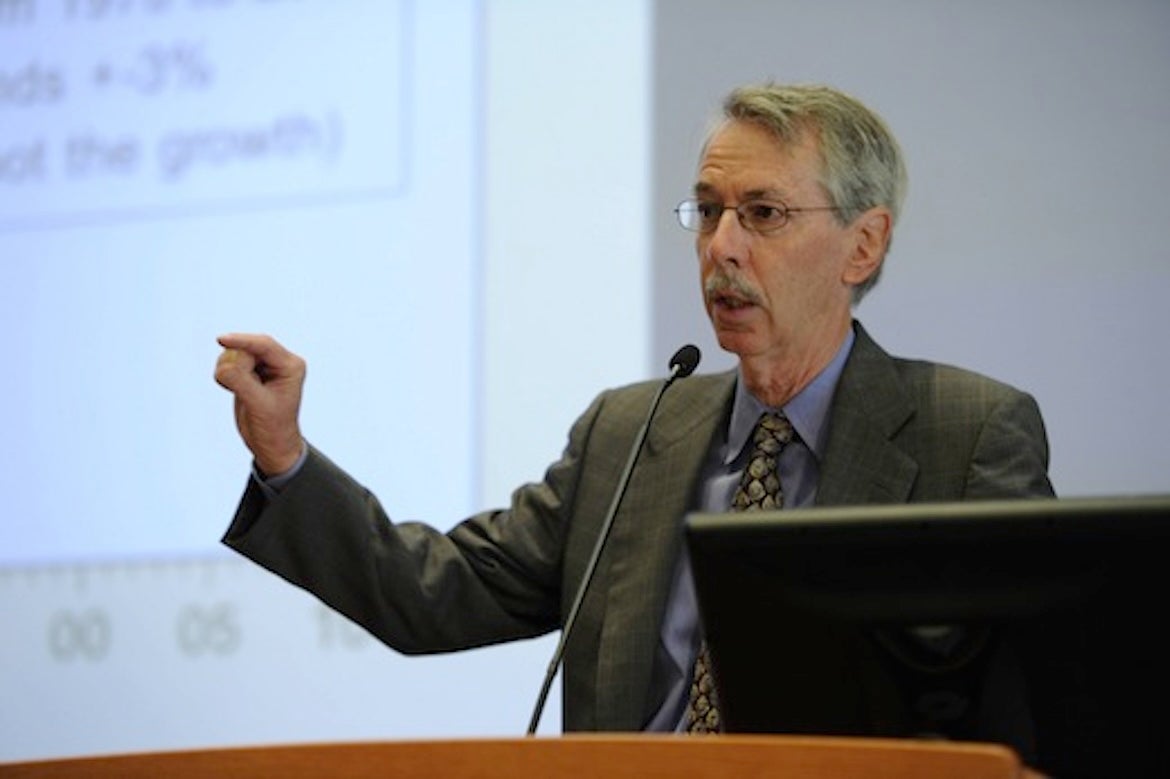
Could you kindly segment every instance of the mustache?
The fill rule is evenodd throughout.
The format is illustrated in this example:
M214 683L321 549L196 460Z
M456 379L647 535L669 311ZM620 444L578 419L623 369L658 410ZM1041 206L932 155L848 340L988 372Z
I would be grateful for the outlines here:
M734 297L755 305L761 304L762 298L756 289L737 276L721 271L710 275L704 283L704 295L707 302L719 297Z

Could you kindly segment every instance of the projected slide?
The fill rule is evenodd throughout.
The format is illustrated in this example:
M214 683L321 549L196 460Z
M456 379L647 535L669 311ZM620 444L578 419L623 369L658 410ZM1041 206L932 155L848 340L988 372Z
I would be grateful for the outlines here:
M381 684L421 697L399 657L306 595L217 544L249 475L249 456L233 428L231 397L212 380L217 334L233 330L270 332L308 360L311 372L301 422L308 437L387 497L397 516L452 521L467 512L476 484L475 362L482 330L475 288L479 277L479 10L474 2L417 3L386 0L44 0L0 5L0 328L8 341L0 384L0 596L6 645L0 651L0 758L196 745L391 736L403 728L372 716L364 697ZM436 733L449 715L437 705L415 720ZM435 462L445 464L436 490Z
M306 434L345 462L362 463L401 512L454 518L469 508L477 427L470 401L477 333L476 94L474 4L303 0L45 0L0 4L0 324L8 342L0 418L4 439L0 479L7 521L0 523L0 565L212 550L247 473L247 454L232 430L230 398L210 381L217 333L259 329L277 336L329 381L311 386L303 416ZM427 494L426 462L445 461L447 488ZM363 404L388 410L378 419L347 419L346 410Z

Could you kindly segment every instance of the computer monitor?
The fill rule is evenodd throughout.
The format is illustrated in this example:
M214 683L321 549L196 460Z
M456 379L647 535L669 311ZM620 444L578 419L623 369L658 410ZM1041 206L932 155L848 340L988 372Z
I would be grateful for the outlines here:
M1170 495L810 508L766 512L689 515L685 528L701 619L711 654L722 717L726 731L935 738L1003 743L1013 747L1027 764L1059 778L1170 774L1170 641L1163 637L1170 600L1170 499Z

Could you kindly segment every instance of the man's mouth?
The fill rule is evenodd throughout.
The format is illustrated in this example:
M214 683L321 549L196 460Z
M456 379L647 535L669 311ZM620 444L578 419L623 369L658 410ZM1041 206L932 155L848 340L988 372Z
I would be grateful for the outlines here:
M717 306L729 309L736 310L755 305L754 301L734 295L728 294L716 294L711 297L712 302Z

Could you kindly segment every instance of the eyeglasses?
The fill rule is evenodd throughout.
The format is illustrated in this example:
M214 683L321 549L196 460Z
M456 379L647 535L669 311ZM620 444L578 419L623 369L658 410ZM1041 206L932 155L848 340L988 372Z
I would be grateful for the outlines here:
M769 234L785 227L792 213L811 211L835 211L840 210L835 206L815 207L790 207L780 201L758 200L745 201L737 206L730 206L698 199L685 199L674 209L681 226L688 230L703 233L713 232L718 226L723 214L727 210L735 211L739 222L746 230L759 234Z

